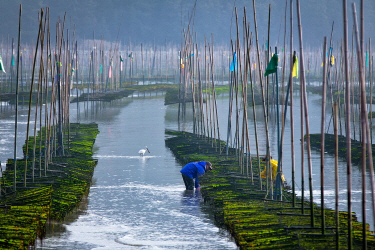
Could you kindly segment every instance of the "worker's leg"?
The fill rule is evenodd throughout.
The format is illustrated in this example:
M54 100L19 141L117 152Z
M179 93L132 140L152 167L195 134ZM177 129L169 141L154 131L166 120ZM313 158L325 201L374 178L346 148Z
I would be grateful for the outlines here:
M184 174L182 174L182 176L184 183L186 187L186 190L194 190L194 180L191 178Z

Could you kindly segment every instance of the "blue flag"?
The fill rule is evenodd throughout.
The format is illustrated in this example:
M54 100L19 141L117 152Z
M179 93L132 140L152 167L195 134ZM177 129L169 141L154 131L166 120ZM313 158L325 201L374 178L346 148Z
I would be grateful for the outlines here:
M233 57L233 59L230 66L230 71L237 71L237 65L236 52L234 52Z

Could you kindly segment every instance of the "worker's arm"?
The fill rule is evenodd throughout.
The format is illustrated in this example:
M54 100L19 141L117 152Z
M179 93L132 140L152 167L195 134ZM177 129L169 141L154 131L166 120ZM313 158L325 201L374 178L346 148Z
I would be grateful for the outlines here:
M200 187L199 182L199 177L204 175L202 174L204 173L198 173L196 178L195 179L195 187L196 189Z

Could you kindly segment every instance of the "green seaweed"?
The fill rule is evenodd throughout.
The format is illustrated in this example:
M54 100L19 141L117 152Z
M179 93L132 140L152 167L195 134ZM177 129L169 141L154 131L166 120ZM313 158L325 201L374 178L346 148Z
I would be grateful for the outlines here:
M292 195L287 188L283 189L283 201L278 201L266 199L267 193L264 185L260 191L259 172L253 164L254 175L253 180L245 174L241 174L241 170L234 149L229 149L229 155L220 154L220 150L212 146L212 140L203 136L197 136L191 133L166 130L166 144L174 154L179 162L183 165L191 161L208 160L213 164L213 170L201 177L201 192L205 202L210 207L205 209L214 215L215 223L229 231L235 240L240 249L334 249L336 245L335 237L336 237L335 211L325 208L325 219L326 235L321 235L321 208L313 203L315 228L311 228L310 205L305 201L305 214L301 214L301 200L297 198L297 205L293 207L291 201ZM347 243L348 239L347 228L348 213L341 211L339 215L339 237L340 249L347 249ZM356 215L352 213L353 227L353 249L362 249L362 232L363 224L357 221ZM371 235L368 224L366 230L368 249L375 249L375 239ZM252 163L257 163L257 159L252 159ZM262 170L265 164L261 163ZM223 141L219 145L225 145Z
M14 159L8 159L6 171L4 171L1 179L2 191L6 194L1 196L0 217L0 249L27 249L34 244L37 237L43 238L45 234L47 220L61 220L77 206L85 195L88 193L94 171L97 161L92 158L92 150L96 136L99 133L97 124L85 124L71 123L70 130L69 147L66 147L65 156L52 158L45 176L43 168L41 177L38 169L34 171L34 183L31 178L32 172L31 166L34 138L30 136L29 141L27 175L27 184L24 188L24 173L25 159L17 159L16 183L17 191L13 193L14 167ZM45 135L45 129L43 128L35 140L40 140L40 134ZM36 165L39 169L39 157L36 157ZM64 138L68 137L67 130L65 130ZM44 156L42 159L41 166L44 166ZM39 143L37 143L37 148L36 152L39 152ZM25 155L26 149L24 145L23 150ZM63 143L67 146L67 139ZM44 144L40 151L44 151Z

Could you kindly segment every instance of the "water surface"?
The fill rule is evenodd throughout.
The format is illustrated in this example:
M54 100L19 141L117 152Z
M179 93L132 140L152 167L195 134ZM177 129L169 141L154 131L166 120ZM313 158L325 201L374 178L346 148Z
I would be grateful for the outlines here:
M81 122L90 121L94 118L99 125L100 133L97 137L95 144L94 155L99 161L94 173L93 181L87 201L87 205L77 211L79 215L74 220L65 222L55 230L51 230L41 245L40 241L38 249L237 249L236 245L230 238L227 232L215 226L213 221L200 209L203 204L200 192L186 192L180 173L181 165L177 163L173 155L165 145L166 108L163 96L151 97L130 97L116 103L109 104L98 108L95 114L82 112L80 116ZM138 151L147 145L151 153L142 157L138 156Z

